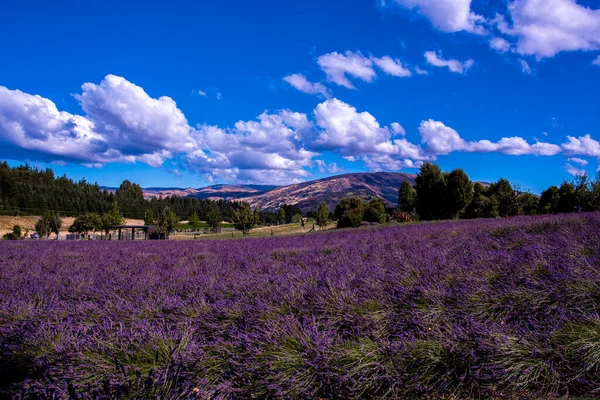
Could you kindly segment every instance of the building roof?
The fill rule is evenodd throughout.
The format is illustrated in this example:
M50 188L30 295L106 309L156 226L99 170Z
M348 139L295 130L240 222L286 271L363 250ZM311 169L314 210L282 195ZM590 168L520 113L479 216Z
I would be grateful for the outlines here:
M109 225L111 226L107 226L104 228L113 229L118 229L120 228L125 229L130 228L128 229L136 228L134 229L151 228L156 228L156 225Z

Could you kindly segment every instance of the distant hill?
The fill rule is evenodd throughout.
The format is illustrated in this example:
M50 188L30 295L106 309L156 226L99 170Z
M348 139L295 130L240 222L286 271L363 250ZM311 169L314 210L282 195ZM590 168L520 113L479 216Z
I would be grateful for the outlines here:
M412 174L385 172L377 173L353 173L329 177L317 180L276 188L263 193L242 197L237 200L248 202L252 206L264 210L275 210L284 204L295 204L304 212L316 210L320 201L325 201L331 212L343 197L355 195L367 200L373 197L382 197L391 207L398 204L398 191L403 181L408 180L413 185L416 175Z
M284 204L296 205L304 212L316 210L320 201L325 201L332 212L342 198L351 195L355 195L367 200L376 196L384 199L391 206L395 206L398 201L398 191L403 181L407 180L413 184L416 175L412 174L388 172L378 172L376 173L350 173L287 186L251 185L230 185L224 184L214 185L202 188L179 188L175 187L165 188L152 187L142 189L146 198L161 196L165 197L174 195L182 197L191 197L201 199L246 201L253 207L257 207L262 210L274 211ZM106 187L107 190L115 192L116 188Z

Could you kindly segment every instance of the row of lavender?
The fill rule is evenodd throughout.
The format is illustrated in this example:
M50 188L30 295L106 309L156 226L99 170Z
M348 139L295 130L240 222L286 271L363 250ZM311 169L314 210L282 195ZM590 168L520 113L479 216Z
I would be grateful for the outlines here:
M568 215L414 225L395 228L346 231L298 237L202 242L76 242L0 242L0 397L25 398L142 398L403 398L496 397L521 398L553 394L591 394L600 389L600 214Z

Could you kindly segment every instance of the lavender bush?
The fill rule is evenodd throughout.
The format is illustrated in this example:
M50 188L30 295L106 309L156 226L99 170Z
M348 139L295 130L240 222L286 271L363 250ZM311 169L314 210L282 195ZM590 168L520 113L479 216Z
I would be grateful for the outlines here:
M197 242L0 242L0 397L21 398L283 398L287 399L414 398L535 398L556 395L591 395L600 389L600 214L580 214L466 222L454 222L335 232L296 237Z

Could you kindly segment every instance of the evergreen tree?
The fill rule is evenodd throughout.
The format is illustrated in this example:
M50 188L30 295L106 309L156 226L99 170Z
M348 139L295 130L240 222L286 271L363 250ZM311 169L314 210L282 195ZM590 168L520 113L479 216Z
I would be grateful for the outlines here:
M107 226L114 226L123 224L123 219L120 212L118 202L114 201L111 208L109 212L105 213L102 217L102 223L108 233Z
M417 194L415 190L408 180L404 180L399 190L399 201L400 209L405 212L410 213L414 212L417 199Z
M421 167L416 179L416 191L417 195L416 206L416 210L419 216L423 220L433 220L443 218L444 212L444 197L446 184L444 175L439 167L435 164L428 162Z
M519 214L519 205L518 198L521 194L518 191L514 190L510 182L506 178L502 178L490 187L490 191L496 199L498 203L498 212L500 217L515 216Z
M154 214L151 208L147 208L145 213L144 216L144 224L147 225L154 225L155 223L155 219Z
M447 176L446 183L446 193L445 197L446 217L451 218L457 218L461 216L467 206L469 205L473 198L473 186L467 174L461 169L455 169Z
M73 224L69 228L69 232L76 233L88 234L90 232L94 232L102 229L103 225L102 222L102 218L98 214L94 213L86 213L76 218Z
M157 223L157 232L167 234L173 232L179 223L178 215L168 206L166 206L159 215Z
M195 211L189 219L189 224L192 228L196 229L200 227L201 223L199 216L198 215Z
M208 212L206 219L206 221L213 230L214 231L220 224L222 220L222 216L220 212L216 208Z
M382 224L386 222L387 218L386 205L383 199L379 198L374 198L366 206L363 219L369 222L374 222Z
M539 209L540 213L545 214L556 213L558 209L560 197L559 188L554 185L549 187L549 188L542 192L539 202Z
M338 221L337 226L338 228L351 227L359 227L364 218L365 206L361 198L355 196L343 198L336 207L334 214Z
M322 201L319 205L317 212L316 218L316 222L318 226L322 229L326 228L329 222L329 210L325 201Z
M286 215L285 211L283 207L282 206L279 210L278 215L278 219L279 223L284 224L286 221Z
M50 235L51 231L50 223L48 218L47 215L45 215L36 222L35 227L36 232L42 237L47 237Z
M241 208L233 212L233 219L234 227L238 230L242 232L244 236L248 235L250 231L256 227L257 222L254 213L250 207L248 203L242 203Z

